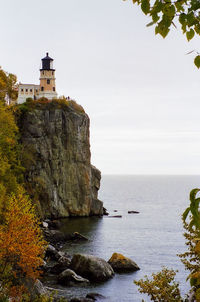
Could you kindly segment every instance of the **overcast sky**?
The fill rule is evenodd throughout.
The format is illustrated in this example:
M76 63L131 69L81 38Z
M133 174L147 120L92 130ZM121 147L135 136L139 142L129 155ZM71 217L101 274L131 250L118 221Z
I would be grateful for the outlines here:
M1 6L0 31L0 64L4 70L17 74L18 80L24 83L39 83L40 61L47 51L55 60L57 91L59 95L69 95L84 107L91 120L91 140L92 162L105 174L200 174L200 72L193 64L193 55L185 55L189 51L195 49L200 51L200 38L196 38L189 43L179 30L173 29L166 39L154 35L154 29L144 26L151 21L142 14L137 6L133 6L131 0L125 2L121 0L28 0L0 0Z

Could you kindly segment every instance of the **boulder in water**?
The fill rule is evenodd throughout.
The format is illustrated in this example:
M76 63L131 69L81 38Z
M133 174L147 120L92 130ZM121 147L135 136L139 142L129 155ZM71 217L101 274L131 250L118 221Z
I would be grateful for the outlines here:
M94 301L104 299L106 299L106 297L100 294L96 293L88 293L86 296L86 298L92 299Z
M77 232L74 232L71 236L70 240L71 239L72 240L83 241L87 241L88 239L88 238L81 234Z
M77 283L85 283L83 284L89 283L89 280L86 279L81 277L82 276L77 275L74 271L70 269L67 269L64 271L60 274L59 273L58 279L58 283L64 285L71 285Z
M91 255L79 254L75 254L72 259L70 267L78 274L79 274L85 278L89 279L91 281L96 282L100 282L105 281L112 277L114 274L114 272L111 266L105 260Z
M121 272L123 273L128 272L135 271L140 269L136 263L132 260L129 258L128 258L121 254L117 253L113 253L112 257L110 258L108 262L112 267L115 272Z
M95 300L88 298L75 298L77 297L73 298L69 301L72 302L91 302L95 301Z

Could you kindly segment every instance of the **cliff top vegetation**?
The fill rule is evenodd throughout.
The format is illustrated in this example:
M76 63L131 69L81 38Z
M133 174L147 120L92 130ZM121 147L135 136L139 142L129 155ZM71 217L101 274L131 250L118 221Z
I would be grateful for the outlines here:
M63 109L69 111L75 111L82 114L82 113L86 113L85 112L82 106L80 105L74 100L69 99L69 100L64 97L61 97L61 98L50 100L49 100L46 98L41 98L37 100L33 100L32 98L27 98L26 102L18 105L17 106L18 109L23 112L30 111L34 109L41 109L39 110L49 109L49 110L57 108L58 109Z

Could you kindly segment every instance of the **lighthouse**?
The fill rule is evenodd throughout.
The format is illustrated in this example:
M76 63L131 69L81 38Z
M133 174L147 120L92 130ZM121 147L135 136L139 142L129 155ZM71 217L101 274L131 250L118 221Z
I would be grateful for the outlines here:
M39 97L44 97L49 99L50 100L57 97L55 81L55 70L53 67L53 59L50 57L49 56L48 52L47 52L45 57L42 60L42 67L40 70L40 88Z
M57 96L55 81L55 70L53 67L53 60L49 55L47 52L46 55L42 60L42 67L40 70L40 85L30 84L25 84L19 83L18 88L18 96L17 103L25 103L27 98L31 98L35 100L37 100L43 97L48 98L46 99L51 100L58 97Z

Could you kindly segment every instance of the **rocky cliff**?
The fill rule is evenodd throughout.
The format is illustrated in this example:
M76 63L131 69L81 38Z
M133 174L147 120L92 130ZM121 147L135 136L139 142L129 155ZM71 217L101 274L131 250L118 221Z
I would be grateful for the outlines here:
M103 204L98 198L98 191L100 187L101 172L92 165L90 161L89 123L89 117L74 103L65 105L53 102L48 104L38 104L33 106L27 110L24 110L19 123L22 143L25 150L26 158L25 162L26 170L25 177L28 189L35 198L39 200L39 209L42 216L47 217L56 218L74 216L78 216L101 215L103 210Z

